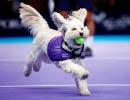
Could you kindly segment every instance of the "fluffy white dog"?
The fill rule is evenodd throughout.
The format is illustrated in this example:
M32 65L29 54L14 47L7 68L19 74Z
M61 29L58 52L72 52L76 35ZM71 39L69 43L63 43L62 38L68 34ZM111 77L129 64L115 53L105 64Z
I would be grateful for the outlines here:
M39 71L41 66L41 61L43 61L47 63L49 63L53 62L56 66L60 68L64 71L68 73L72 73L75 79L79 94L84 95L90 95L90 92L87 85L86 78L88 77L89 73L83 66L84 66L81 59L85 57L84 47L85 49L84 45L81 41L86 40L89 34L89 32L88 28L84 25L84 21L86 17L87 13L87 10L83 8L78 10L79 11L73 11L71 15L66 19L63 18L60 14L55 12L52 14L52 18L54 22L58 28L58 32L57 30L50 29L50 28L47 23L37 11L32 7L28 5L21 3L20 6L20 16L22 23L26 28L30 29L30 33L34 36L32 51L28 57L26 65L24 68L24 75L28 77L31 73L33 68L34 71ZM76 37L80 37L79 40L81 43L76 42Z

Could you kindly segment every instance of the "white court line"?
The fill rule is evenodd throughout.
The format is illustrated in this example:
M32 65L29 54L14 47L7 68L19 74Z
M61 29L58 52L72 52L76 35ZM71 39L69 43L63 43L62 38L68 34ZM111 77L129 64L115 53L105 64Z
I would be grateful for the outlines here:
M36 88L49 87L74 87L77 85L70 84L67 84L63 85L1 85L0 88ZM130 84L90 84L87 86L94 87L130 87Z
M130 60L130 57L98 57L100 58L96 57L88 58L90 57L84 59L87 61L88 60L99 60L97 61L104 60L124 60L122 61L126 60ZM0 59L0 62L8 62L6 61L13 62L21 61L25 62L26 61L26 57L25 59Z

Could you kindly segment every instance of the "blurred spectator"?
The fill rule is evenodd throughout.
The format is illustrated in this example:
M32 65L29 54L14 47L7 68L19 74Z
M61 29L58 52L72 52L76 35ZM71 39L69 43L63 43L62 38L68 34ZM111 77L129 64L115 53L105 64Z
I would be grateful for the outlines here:
M12 7L12 2L7 0L0 0L0 18L4 18L7 17L11 15Z
M4 37L7 36L5 37L12 36L21 36L26 35L26 34L22 27L19 17L18 8L19 10L19 2L21 1L17 0L0 0L0 34L1 32L0 37Z
M56 29L56 27L53 22L51 18L50 13L49 0L22 0L20 1L30 5L36 9L47 21L50 27L54 29Z
M18 9L18 0L0 0L0 18L4 18L3 19L12 17L16 17L16 14L19 14L17 13Z
M95 6L100 10L105 11L105 12L110 14L113 15L118 15L116 14L120 15L119 14L129 13L130 12L130 8L129 3L130 5L130 0L94 0Z
M107 34L129 34L130 32L130 7L129 3L130 5L130 0L94 0L95 6L95 13L94 18L96 25L96 32L97 32L104 35Z
M90 31L90 35L86 42L86 46L89 48L86 49L87 51L88 56L91 56L92 55L92 51L93 41L95 30L95 26L93 18L93 4L92 0L58 0L59 1L55 3L57 3L55 7L55 10L59 12L66 18L67 18L69 12L73 10L73 11L76 10L80 9L81 8L86 8L88 12L87 15L85 22L85 26L86 24L87 26L88 27ZM56 1L58 1L56 0L54 0Z

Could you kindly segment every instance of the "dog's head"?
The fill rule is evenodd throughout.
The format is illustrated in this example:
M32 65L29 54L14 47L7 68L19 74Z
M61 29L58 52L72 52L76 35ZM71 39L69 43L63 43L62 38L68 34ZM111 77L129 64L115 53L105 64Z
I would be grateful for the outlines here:
M77 11L73 11L72 14L69 15L67 19L66 19L61 15L60 14L55 12L54 14L53 12L52 18L54 22L58 28L59 32L60 30L63 36L64 41L66 42L68 46L74 49L81 48L83 44L80 44L80 45L76 43L75 39L78 37L81 37L85 41L89 34L89 31L87 27L85 25L84 27L84 22L87 15L87 10L83 8L81 9L80 9Z

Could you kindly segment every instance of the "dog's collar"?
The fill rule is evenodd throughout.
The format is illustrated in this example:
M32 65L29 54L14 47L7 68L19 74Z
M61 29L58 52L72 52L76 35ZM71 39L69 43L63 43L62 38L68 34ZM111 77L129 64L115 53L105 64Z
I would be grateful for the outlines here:
M84 45L81 48L77 48L75 49L75 48L71 48L66 41L63 40L62 47L64 49L70 52L73 54L73 56L76 58L76 57L81 57L81 56L83 57L84 56L86 56L84 55L85 52L84 52ZM83 56L82 56L83 55Z
M67 42L63 40L63 41L62 45L63 43L62 48L63 48L68 51L72 53L75 57L81 57L82 53L84 56L83 51L85 54L84 50L84 46L83 44L81 48L73 48L69 46Z

